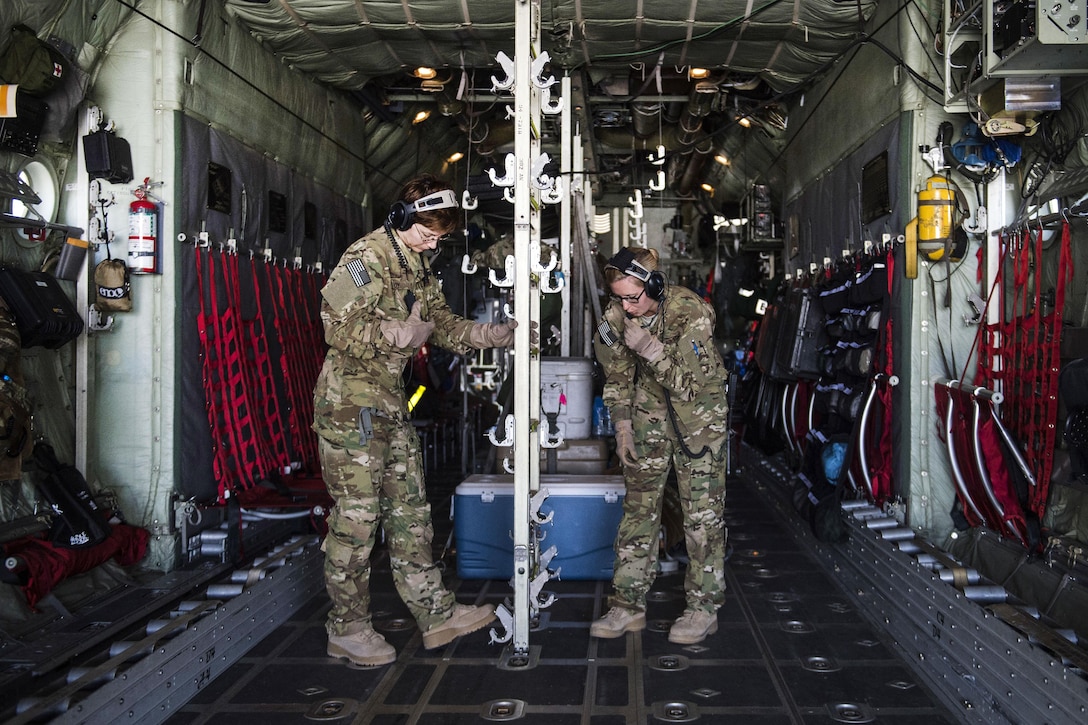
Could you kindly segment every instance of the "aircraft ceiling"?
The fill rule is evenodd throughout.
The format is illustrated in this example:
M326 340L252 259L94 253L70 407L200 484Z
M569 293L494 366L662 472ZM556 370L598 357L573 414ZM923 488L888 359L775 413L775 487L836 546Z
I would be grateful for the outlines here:
M684 3L655 0L542 0L539 53L549 53L551 75L571 74L578 126L588 141L586 168L597 182L597 199L626 197L655 178L656 170L647 160L660 142L667 148L667 186L662 196L696 200L702 206L739 200L777 156L792 102L842 54L856 44L876 1L840 2L833 0L690 0ZM351 93L362 104L370 123L399 126L373 135L384 140L368 148L378 198L390 198L404 178L420 169L467 177L490 164L500 169L513 134L506 103L492 89L492 76L504 77L497 55L514 56L515 0L225 0L226 8L267 48L299 71ZM545 117L541 146L559 142L553 117ZM436 67L439 76L425 87L413 71L420 66ZM420 108L438 112L413 128L411 119ZM458 166L449 167L444 159L458 149L468 155ZM710 70L706 80L688 79L692 66ZM713 199L699 187L704 180L716 188ZM712 160L719 152L731 163L725 166Z
M702 210L738 202L755 181L770 182L773 194L783 171L777 164L791 110L806 90L840 58L864 42L863 27L876 8L876 0L687 0L541 0L541 38L536 52L551 58L544 75L571 76L576 128L585 140L585 167L600 205L623 204L638 187L664 205L679 199L694 201ZM199 9L198 27L174 29L197 45L219 22L238 22L267 50L292 68L355 99L366 121L364 149L373 194L378 203L392 201L404 180L421 170L439 172L459 185L480 177L487 166L503 167L505 154L512 149L513 124L506 111L510 101L493 90L492 76L503 76L498 54L514 57L515 0L191 0ZM5 0L0 5L0 23L22 22L46 34L55 34L91 56L107 54L111 37L143 5L136 0ZM543 116L542 149L558 160L558 116ZM660 143L666 148L666 189L648 193L659 167L648 162ZM427 83L412 74L419 65L437 68L438 76ZM420 109L432 111L430 119L415 125L411 120ZM692 67L709 69L703 81L688 78ZM467 156L453 165L447 159L456 150ZM713 197L699 187L704 180L714 188ZM721 153L729 165L712 161Z

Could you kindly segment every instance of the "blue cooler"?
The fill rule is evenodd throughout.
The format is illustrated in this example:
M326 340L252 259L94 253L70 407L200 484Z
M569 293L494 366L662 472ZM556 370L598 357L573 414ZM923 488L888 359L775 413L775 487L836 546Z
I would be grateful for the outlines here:
M542 518L552 514L551 521L537 527L541 553L555 545L557 553L548 565L551 570L560 570L560 580L611 580L613 572L614 543L620 520L625 489L622 476L541 474L540 485L550 493L539 508ZM462 579L510 579L513 575L513 476L504 474L480 474L469 477L456 488L452 511L457 552L457 571Z

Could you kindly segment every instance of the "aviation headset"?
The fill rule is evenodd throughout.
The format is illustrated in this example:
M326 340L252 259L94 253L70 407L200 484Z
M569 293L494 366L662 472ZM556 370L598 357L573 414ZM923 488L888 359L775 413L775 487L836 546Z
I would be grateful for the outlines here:
M415 223L414 218L417 213L447 208L455 208L459 205L452 189L445 189L422 197L414 202L408 202L401 200L394 202L390 209L387 219L388 224L399 231L406 231Z
M618 270L643 282L646 295L656 301L661 301L665 295L667 284L664 274L658 270L651 271L637 261L632 251L628 248L623 248L607 261L607 266Z

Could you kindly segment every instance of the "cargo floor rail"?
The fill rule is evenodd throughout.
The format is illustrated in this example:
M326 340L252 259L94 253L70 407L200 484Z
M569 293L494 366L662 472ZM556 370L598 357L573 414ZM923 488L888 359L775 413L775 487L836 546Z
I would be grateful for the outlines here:
M981 725L1036 723L1079 725L1088 721L1088 677L1088 654L1013 602L1003 588L976 578L885 511L862 501L845 502L844 513L850 536L845 544L818 543L788 502L792 473L784 465L746 446L745 458L765 494L781 501L779 512L809 543L817 559L840 582L872 624L889 633L917 674L966 723Z

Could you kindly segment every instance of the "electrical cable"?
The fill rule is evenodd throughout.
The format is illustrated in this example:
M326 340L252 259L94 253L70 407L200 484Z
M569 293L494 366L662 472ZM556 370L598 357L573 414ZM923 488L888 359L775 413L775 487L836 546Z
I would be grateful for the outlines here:
M216 57L199 45L200 37L188 38L136 7L137 3L129 0L114 0L119 4L139 15L164 31L193 46L203 55L253 90L266 100L303 125L313 131L345 154L360 162L368 173L375 173L391 181L398 181L394 177L384 171L381 167L372 165L364 158L332 137L285 105L276 98L236 71L232 66Z

